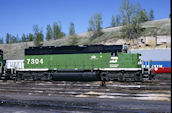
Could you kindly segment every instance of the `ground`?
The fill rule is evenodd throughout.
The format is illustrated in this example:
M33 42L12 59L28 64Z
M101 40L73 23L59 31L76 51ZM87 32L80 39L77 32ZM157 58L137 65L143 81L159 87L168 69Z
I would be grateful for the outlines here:
M100 86L101 82L97 81L91 82L76 82L56 81L52 82L46 81L14 81L0 81L0 111L3 113L31 113L35 112L40 113L88 113L92 112L97 113L124 113L133 112L133 113L137 112L141 113L154 112L171 112L171 75L159 75L161 76L156 76L155 80L151 81L139 82L107 82L106 87Z

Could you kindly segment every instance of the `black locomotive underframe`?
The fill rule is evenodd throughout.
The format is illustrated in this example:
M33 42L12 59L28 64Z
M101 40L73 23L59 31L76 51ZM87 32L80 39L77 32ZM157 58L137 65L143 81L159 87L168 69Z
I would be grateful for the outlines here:
M129 71L105 71L95 70L97 71L91 70L76 70L78 71L70 70L59 70L61 71L56 70L40 71L13 71L13 74L10 70L4 75L5 77L5 79L22 80L42 80L47 81L45 80L51 81L49 80L56 81L143 81L144 75L143 75L141 70ZM149 79L151 79L150 77L148 76Z

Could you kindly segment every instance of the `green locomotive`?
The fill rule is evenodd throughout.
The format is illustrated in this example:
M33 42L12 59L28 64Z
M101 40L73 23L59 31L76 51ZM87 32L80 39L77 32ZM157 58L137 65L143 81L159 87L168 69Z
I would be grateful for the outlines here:
M141 54L122 53L121 51L106 51L102 52L103 50L97 51L93 51L97 48L100 47L103 49L103 46L98 46L86 47L83 46L78 48L84 49L91 48L93 49L92 52L88 51L89 52L82 52L82 50L79 51L81 52L76 53L75 51L71 53L68 53L68 51L65 53L59 53L55 54L53 53L49 53L47 52L49 51L45 50L46 52L42 54L42 53L39 54L40 51L44 49L45 48L33 48L33 50L35 49L39 49L41 50L37 50L36 54L35 54L31 52L31 54L27 54L27 50L28 51L26 48L25 61L25 69L36 68L40 69L44 69L46 68L50 70L54 69L63 70L69 70L67 69L73 70L77 69L84 70L94 70L106 68L112 69L110 68L141 68L141 65L138 64L139 60L140 62L139 56L141 56ZM51 50L53 48L51 47L47 49L49 49ZM62 48L54 48L58 50ZM29 51L32 51L32 48L30 48ZM73 48L71 47L69 46L69 48Z
M85 45L83 46L61 46L53 47L55 46L41 47L30 47L26 49L25 48L24 69L16 69L10 70L10 77L7 78L21 79L44 80L58 80L81 81L92 81L96 80L107 81L111 80L126 81L130 80L135 81L142 81L145 76L149 78L152 76L144 73L141 67L140 58L141 54L127 53L127 45Z

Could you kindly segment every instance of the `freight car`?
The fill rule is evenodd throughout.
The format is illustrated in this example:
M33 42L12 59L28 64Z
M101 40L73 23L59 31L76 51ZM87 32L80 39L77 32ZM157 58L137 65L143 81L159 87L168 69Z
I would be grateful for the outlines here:
M141 54L133 53L127 53L128 47L127 45L86 45L82 46L61 46L53 47L55 46L39 47L30 47L25 50L25 55L22 66L17 66L22 68L18 68L13 65L13 68L8 68L7 64L11 61L6 61L6 64L2 65L3 53L4 52L0 51L1 58L0 61L1 65L1 69L0 78L3 79L27 80L49 80L80 81L98 81L100 80L104 82L107 81L111 81L115 80L122 81L142 81L144 77L150 79L154 76L151 74L151 70L146 70L141 67L141 63L140 58ZM21 63L23 62L20 59Z

